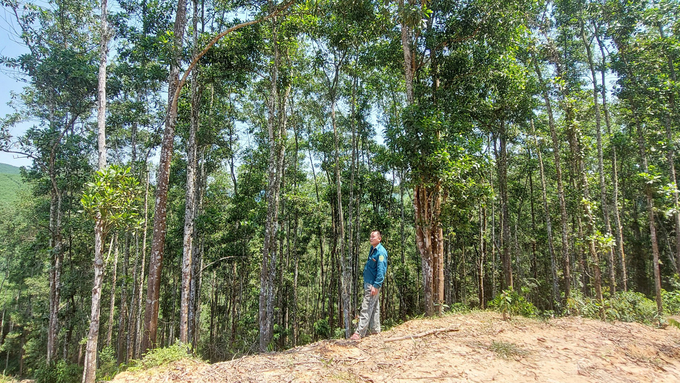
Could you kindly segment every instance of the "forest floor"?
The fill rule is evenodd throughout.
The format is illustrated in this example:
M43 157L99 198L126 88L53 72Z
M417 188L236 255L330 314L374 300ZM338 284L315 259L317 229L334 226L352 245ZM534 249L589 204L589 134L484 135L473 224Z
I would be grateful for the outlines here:
M254 355L226 362L211 364L190 360L182 360L166 366L144 371L120 373L112 382L119 383L140 382L149 383L174 382L474 382L680 382L680 330L674 327L658 328L637 323L610 323L576 317L539 320L516 317L504 322L500 313L479 311L465 314L448 315L440 318L411 320L382 333L358 341L340 340L326 340L282 352Z

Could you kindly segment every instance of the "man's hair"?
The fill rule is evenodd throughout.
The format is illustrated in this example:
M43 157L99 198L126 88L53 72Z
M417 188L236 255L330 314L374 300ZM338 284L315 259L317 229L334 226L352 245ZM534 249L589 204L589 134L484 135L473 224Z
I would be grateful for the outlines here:
M380 230L373 230L371 233L375 232L378 233L379 236L382 240L382 234Z

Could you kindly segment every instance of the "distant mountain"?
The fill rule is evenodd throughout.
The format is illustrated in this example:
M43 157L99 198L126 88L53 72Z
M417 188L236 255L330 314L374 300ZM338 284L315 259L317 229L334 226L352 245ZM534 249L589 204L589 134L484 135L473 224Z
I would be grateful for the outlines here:
M21 168L10 165L2 163L0 163L0 174L4 174L19 175L20 173L20 169Z
M21 179L20 172L20 168L10 165L0 163L0 203L5 204L14 204L18 199L18 192L25 187Z

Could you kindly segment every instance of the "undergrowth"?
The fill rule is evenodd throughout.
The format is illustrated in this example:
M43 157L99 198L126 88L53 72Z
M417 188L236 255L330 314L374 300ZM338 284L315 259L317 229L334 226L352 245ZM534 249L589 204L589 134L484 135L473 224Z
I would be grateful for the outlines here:
M627 291L618 292L611 296L605 293L605 297L601 302L594 298L585 296L579 291L573 291L571 296L567 301L565 310L568 315L576 315L594 319L603 319L609 321L636 322L647 324L657 324L664 319L659 317L655 300L647 298L643 293ZM526 317L552 317L555 312L551 311L542 312L524 297L527 291L518 292L510 289L504 291L489 302L488 307L503 314L505 320L511 315L520 315ZM680 313L680 283L677 290L670 291L662 290L661 295L665 315L675 315Z
M149 351L141 360L134 360L129 363L127 370L130 371L137 371L166 365L179 360L186 359L201 360L193 355L192 355L190 347L184 344L178 343L165 348L160 348Z
M657 307L655 301L638 292L622 291L604 299L601 303L597 300L589 297L585 297L579 292L574 292L572 296L567 302L567 309L570 314L596 319L604 319L608 321L637 322L648 324L658 323L660 319L657 312ZM674 315L680 312L680 291L674 291L668 292L663 289L661 295L665 314ZM599 315L602 310L604 318Z
M513 289L504 290L504 291L491 301L489 302L488 307L494 310L496 310L502 313L505 320L507 320L510 315L520 315L526 317L533 317L537 316L538 312L537 308L523 296Z

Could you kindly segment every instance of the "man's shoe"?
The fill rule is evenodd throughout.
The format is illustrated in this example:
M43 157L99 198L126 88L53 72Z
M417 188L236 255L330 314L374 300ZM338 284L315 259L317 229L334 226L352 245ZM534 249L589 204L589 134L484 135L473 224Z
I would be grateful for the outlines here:
M357 333L355 333L348 339L356 341L361 340L361 336Z

